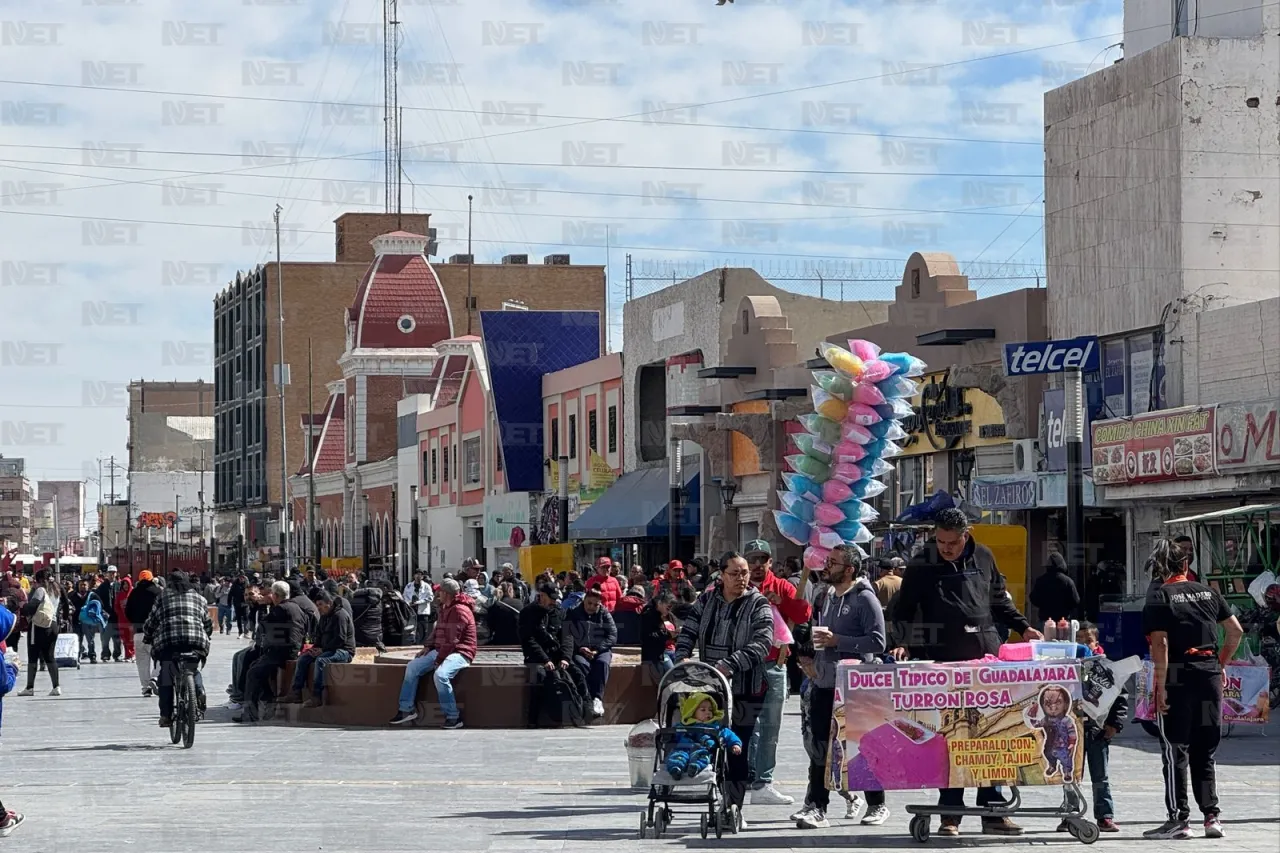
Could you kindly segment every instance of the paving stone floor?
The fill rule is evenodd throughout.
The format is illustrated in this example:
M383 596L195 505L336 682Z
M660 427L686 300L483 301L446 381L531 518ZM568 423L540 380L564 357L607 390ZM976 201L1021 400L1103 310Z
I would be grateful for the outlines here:
M47 674L38 677L36 698L6 698L0 764L0 794L6 806L27 813L27 823L0 844L0 852L69 853L271 851L275 853L318 851L626 851L680 848L817 851L855 846L872 849L913 848L901 805L929 801L927 794L890 793L890 823L868 829L837 819L830 830L800 833L786 819L792 807L748 807L749 830L739 836L703 842L695 819L677 823L668 839L638 841L638 814L643 798L628 791L623 726L561 731L350 730L236 726L224 708L212 708L190 751L170 746L152 701L141 698L132 664L92 665L64 673L62 698L49 698ZM1156 743L1135 726L1125 731L1112 751L1112 776L1123 833L1098 842L1111 850L1137 840L1145 850L1210 846L1249 853L1280 851L1280 725L1270 731L1237 729L1220 750L1220 787L1229 839L1221 842L1142 842L1138 833L1163 817ZM973 820L959 841L930 841L929 847L996 846L1008 851L1079 846L1044 820L1025 820L1029 833L1019 841L981 838ZM799 741L797 707L793 699L784 722L777 779L785 792L802 796L807 761ZM243 643L216 635L206 677L212 701L222 700L231 654ZM1026 799L1048 806L1060 799L1055 789L1030 789Z

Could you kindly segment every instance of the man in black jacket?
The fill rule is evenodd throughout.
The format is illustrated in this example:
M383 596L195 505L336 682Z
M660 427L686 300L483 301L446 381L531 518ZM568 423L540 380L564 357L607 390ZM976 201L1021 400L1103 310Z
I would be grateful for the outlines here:
M323 705L326 668L333 663L347 663L353 659L356 647L354 629L350 611L340 597L341 604L336 603L332 595L317 586L312 592L310 598L320 615L315 644L297 658L291 692L285 702L295 704L302 702L307 709ZM303 703L302 692L305 687L308 671L314 668L313 695Z
M249 668L245 676L244 702L241 716L233 717L233 722L258 721L261 702L273 703L275 699L275 685L278 674L286 662L297 659L304 642L308 618L290 596L289 585L281 580L272 584L270 596L271 606L265 617L261 655Z
M1061 554L1054 552L1049 555L1044 572L1033 585L1030 595L1030 601L1037 609L1041 623L1050 619L1056 622L1062 619L1070 619L1074 614L1080 602L1078 590L1072 578L1068 575L1065 560Z
M582 723L583 700L586 694L586 686L579 669L571 664L573 649L563 623L563 613L560 607L559 591L553 582L540 586L536 600L521 611L519 622L519 637L529 675L530 693L527 718L529 727L537 727L545 693L554 692L568 694L567 704L573 724Z
M966 661L997 653L1000 645L997 622L1020 632L1025 639L1042 639L1042 634L1031 627L1007 594L1004 576L999 572L992 551L972 539L967 518L960 509L941 510L936 517L934 539L907 566L892 614L899 626L896 635L906 643L890 652L898 661L913 658L945 662ZM983 817L983 834L1020 835L1023 830L1006 817ZM985 787L978 789L977 805L981 807L1003 803L999 788ZM964 806L964 789L940 790L939 805ZM960 816L943 815L939 835L947 837L959 836Z
M565 630L569 636L574 663L585 677L588 693L591 698L593 716L598 718L604 715L603 698L608 679L612 656L612 649L617 640L617 629L611 614L603 605L599 585L587 590L581 607L572 609L565 617Z
M124 653L119 628L119 617L115 609L114 602L120 588L118 581L118 568L112 565L107 567L105 578L92 593L98 598L107 622L102 634L102 658L104 663L109 659L119 662L123 659Z
M138 582L127 598L125 605L125 615L127 620L133 627L135 642L135 659L143 696L148 698L158 689L152 670L152 662L151 647L146 641L143 631L144 626L161 593L160 588L154 583L152 572L145 570L138 574Z
M297 605L306 618L304 633L304 642L316 643L319 622L321 615L316 604L303 591L300 583L296 579L288 581L290 592L290 601Z

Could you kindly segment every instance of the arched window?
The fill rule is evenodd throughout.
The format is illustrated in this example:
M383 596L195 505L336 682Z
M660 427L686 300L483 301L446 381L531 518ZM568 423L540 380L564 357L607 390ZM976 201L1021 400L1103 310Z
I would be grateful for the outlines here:
M745 334L749 333L749 311L745 309L742 312L742 333Z

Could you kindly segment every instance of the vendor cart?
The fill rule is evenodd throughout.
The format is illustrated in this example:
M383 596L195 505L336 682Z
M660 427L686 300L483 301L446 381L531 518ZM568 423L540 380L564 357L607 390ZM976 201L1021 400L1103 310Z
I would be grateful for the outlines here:
M983 807L947 806L932 804L908 805L910 837L921 844L929 839L931 818L942 815L979 818L1040 817L1062 822L1073 838L1090 845L1099 838L1099 828L1087 817L1089 802L1082 790L1086 704L1096 720L1099 711L1096 679L1082 683L1082 662L1074 658L1039 658L1012 660L989 659L951 663L921 661L870 665L842 661L837 679L837 699L827 776L828 787L854 791L880 790L917 791L999 785L1007 789L1003 801ZM1053 786L1063 789L1063 800L1056 807L1031 807L1023 803L1020 786Z

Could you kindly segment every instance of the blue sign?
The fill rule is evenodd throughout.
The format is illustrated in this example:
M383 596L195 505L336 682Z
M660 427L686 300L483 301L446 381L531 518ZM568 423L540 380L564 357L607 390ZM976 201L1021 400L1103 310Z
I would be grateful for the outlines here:
M1065 372L1071 370L1080 370L1084 372L1097 372L1100 365L1100 348L1097 338L1091 336L1067 340L1015 343L1004 345L1004 360L1005 374L1011 377Z
M970 487L970 501L975 505L985 510L1008 511L1036 508L1037 504L1038 481L1034 474L1029 476L1013 476L979 477L974 479Z

